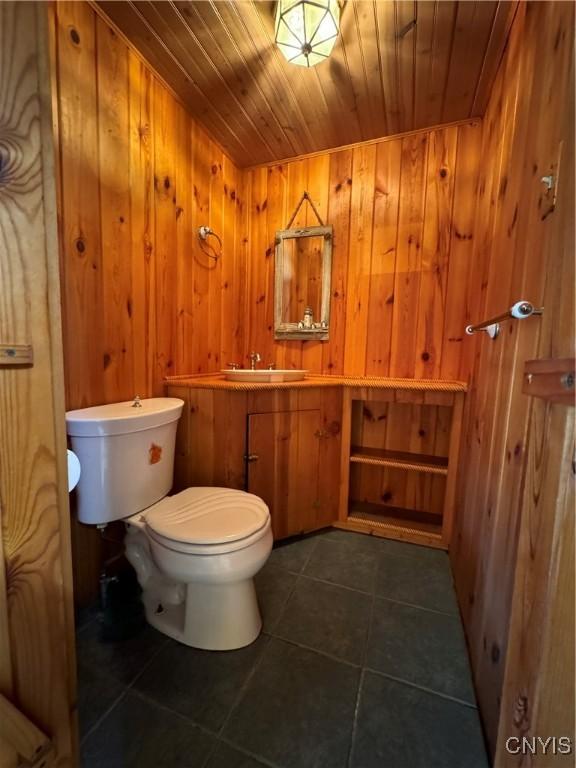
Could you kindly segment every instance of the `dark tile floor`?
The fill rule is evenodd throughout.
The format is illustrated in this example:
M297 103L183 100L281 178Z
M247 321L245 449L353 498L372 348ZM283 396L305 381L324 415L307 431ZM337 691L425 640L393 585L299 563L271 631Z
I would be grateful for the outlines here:
M101 642L98 618L93 618L78 631L79 703L83 768L368 768L486 768L487 763L447 555L442 552L331 529L275 548L268 563L256 579L265 631L252 646L230 653L204 652L181 646L147 627L127 641Z

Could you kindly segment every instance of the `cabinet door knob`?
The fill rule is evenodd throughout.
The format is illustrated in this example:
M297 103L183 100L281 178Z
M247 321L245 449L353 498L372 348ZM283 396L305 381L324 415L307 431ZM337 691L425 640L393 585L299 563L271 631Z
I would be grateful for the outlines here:
M244 455L244 458L246 462L251 463L259 460L259 455L257 454L252 453Z
M328 437L328 433L327 431L322 429L319 429L315 431L314 435L318 438L326 438Z

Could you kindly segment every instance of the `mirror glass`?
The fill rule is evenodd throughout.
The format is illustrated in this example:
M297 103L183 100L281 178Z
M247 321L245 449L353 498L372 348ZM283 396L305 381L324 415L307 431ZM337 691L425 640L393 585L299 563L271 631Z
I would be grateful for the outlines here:
M332 227L310 227L276 232L275 284L275 339L327 339L329 328L329 310L332 234Z

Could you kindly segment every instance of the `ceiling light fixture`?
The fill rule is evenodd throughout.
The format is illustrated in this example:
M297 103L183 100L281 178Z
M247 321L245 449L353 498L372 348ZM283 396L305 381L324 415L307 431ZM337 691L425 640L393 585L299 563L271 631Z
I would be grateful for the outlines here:
M340 8L337 0L278 0L276 10L275 41L285 58L291 63L308 67L314 66L328 58L332 50L339 31Z

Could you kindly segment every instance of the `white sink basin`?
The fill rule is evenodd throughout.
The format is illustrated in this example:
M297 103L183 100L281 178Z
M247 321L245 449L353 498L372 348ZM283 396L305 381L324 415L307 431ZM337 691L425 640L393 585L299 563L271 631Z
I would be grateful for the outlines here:
M255 370L247 369L225 369L221 371L227 380L241 382L258 382L275 383L299 381L304 379L307 370L297 370L293 369L287 370L277 369L273 370L259 369Z

